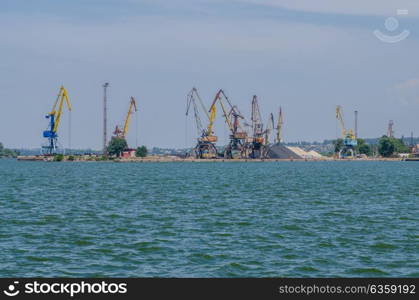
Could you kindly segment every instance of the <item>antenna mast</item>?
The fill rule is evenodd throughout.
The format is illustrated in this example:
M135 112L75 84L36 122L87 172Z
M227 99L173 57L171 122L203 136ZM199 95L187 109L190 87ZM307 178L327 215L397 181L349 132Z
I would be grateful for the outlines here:
M104 94L103 103L104 104L103 109L104 109L103 114L104 112L103 119L103 153L106 157L107 153L107 89L109 85L109 84L107 81L103 86L104 90Z

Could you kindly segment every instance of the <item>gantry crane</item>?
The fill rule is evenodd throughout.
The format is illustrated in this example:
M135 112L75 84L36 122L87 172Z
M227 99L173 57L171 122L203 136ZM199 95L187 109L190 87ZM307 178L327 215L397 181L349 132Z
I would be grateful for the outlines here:
M217 158L218 155L215 143L219 139L213 133L213 128L214 122L216 115L216 106L212 107L208 114L208 112L196 88L194 86L187 96L187 106L186 115L188 116L189 111L192 105L194 111L194 115L198 134L197 145L192 150L192 155L198 158ZM200 110L197 101L204 112L207 120L208 120L208 126L205 128L203 127L202 122L200 115Z
M343 141L343 146L340 150L338 154L339 158L348 157L354 157L355 155L355 149L357 145L357 138L354 133L352 129L349 129L349 131L347 131L345 125L343 117L342 107L339 104L336 108L336 119L339 121L341 129L341 133Z
M239 120L244 118L236 106L233 106L228 98L221 88L217 93L215 97L211 106L210 111L214 110L217 103L218 102L221 106L226 123L228 125L230 132L230 140L229 145L226 146L224 153L224 157L229 158L243 158L248 157L248 150L246 146L247 133L243 130ZM226 101L229 111L226 110L226 104L223 102Z
M44 154L51 155L57 153L58 147L58 130L60 123L63 110L63 105L65 101L70 112L72 108L68 95L67 90L62 86L61 86L57 97L55 101L51 112L46 115L46 118L49 119L49 129L43 132L43 137L48 139L48 144L42 147ZM58 110L56 109L58 104Z
M131 97L130 99L130 103L127 115L125 121L123 129L121 130L117 124L116 127L114 131L114 134L116 137L126 139L126 137L128 132L132 114L138 111L136 101L134 97Z
M279 111L277 127L276 128L277 132L276 136L275 143L278 144L282 143L282 130L284 121L283 117L282 108L280 107Z

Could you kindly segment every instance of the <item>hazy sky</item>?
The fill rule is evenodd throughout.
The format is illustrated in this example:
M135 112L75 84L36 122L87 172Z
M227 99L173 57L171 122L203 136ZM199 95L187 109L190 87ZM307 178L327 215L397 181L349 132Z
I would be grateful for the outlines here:
M71 136L73 148L102 148L102 84L109 80L109 131L124 120L130 96L136 97L139 103L138 126L138 144L166 147L183 147L193 145L196 132L192 118L185 119L186 94L193 86L197 87L208 106L218 89L222 87L249 120L252 95L257 93L264 120L281 105L285 113L284 137L286 141L317 140L336 137L335 105L342 104L347 126L353 126L353 110L359 110L359 132L362 137L376 137L385 133L388 121L394 119L396 135L419 135L419 21L419 1L354 0L350 1L320 0L223 0L39 0L35 1L1 0L0 5L0 141L9 147L38 147L43 143L42 132L48 125L44 115L49 112L61 83L67 88L73 105L71 116ZM373 36L376 28L391 37L409 29L410 37L398 43L386 43ZM68 146L69 114L65 110L59 134L63 145ZM226 140L227 132L220 113L215 129L223 144ZM399 28L390 33L384 26L385 20L392 15L399 21ZM135 146L136 122L134 117L128 139L131 146ZM397 15L397 9L408 9L408 15Z

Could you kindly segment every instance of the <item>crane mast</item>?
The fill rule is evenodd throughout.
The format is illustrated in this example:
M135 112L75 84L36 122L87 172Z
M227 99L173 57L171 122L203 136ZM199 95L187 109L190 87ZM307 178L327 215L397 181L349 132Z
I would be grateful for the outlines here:
M49 129L43 132L43 137L48 139L48 145L42 147L45 152L50 155L56 153L58 146L58 130L60 123L63 110L64 102L65 101L67 105L68 110L71 111L72 107L71 103L69 99L67 91L64 86L61 86L57 97L52 108L51 112L46 115L46 118L49 119ZM58 110L56 109L58 105Z
M284 121L283 114L281 106L279 110L279 111L277 127L276 129L277 129L276 141L274 141L278 144L282 143L282 130Z

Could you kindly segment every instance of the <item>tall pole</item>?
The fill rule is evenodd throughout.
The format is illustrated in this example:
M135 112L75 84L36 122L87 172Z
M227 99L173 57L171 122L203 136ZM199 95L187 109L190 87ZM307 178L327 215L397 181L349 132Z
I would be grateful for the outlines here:
M391 138L395 137L394 136L394 131L393 129L394 125L394 121L392 120L390 120L388 125L387 136Z
M103 107L104 111L103 122L104 120L103 127L103 155L107 156L107 89L109 85L109 83L107 82L103 85L104 91L104 96L103 101L104 105Z
M358 138L358 112L357 110L353 113L355 113L355 137Z

